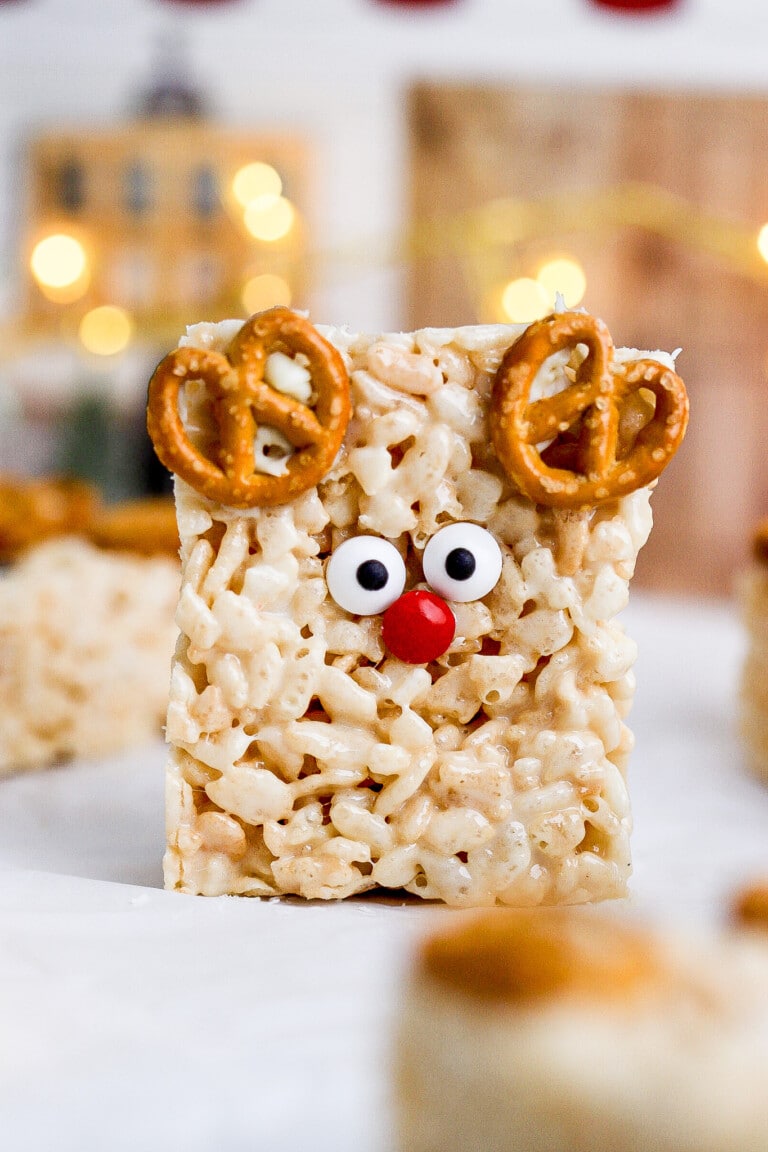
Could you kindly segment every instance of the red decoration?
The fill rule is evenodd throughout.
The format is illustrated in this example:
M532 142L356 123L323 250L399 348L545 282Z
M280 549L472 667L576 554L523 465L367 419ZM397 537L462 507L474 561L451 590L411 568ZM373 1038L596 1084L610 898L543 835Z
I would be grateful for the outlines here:
M455 634L456 622L452 612L443 599L431 592L415 590L404 593L383 614L383 639L388 649L398 658L409 664L426 664L442 655L450 645Z
M232 0L167 0L165 1L180 6L199 7L197 8L220 6L234 1Z
M377 0L378 3L388 7L411 8L422 8L444 6L457 2L454 0Z
M675 7L679 2L679 0L591 0L592 3L600 7L624 11L645 12L649 11Z

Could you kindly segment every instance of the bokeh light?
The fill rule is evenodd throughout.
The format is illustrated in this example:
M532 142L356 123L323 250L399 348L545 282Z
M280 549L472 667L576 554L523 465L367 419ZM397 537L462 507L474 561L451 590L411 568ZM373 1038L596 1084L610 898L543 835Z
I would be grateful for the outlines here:
M546 291L550 307L554 304L557 293L561 293L567 307L572 308L578 306L583 299L586 291L586 277L583 269L579 262L572 258L565 257L549 260L542 265L537 274L537 280Z
M546 289L539 281L528 277L513 279L504 287L501 297L501 308L506 319L514 323L527 323L541 318L551 311L552 302Z
M30 262L32 272L41 287L57 290L72 287L85 280L87 269L87 257L84 247L75 237L62 233L56 233L41 240L36 244L32 252Z
M124 309L110 305L104 305L92 309L83 316L79 328L79 337L84 347L93 354L103 356L114 355L124 350L131 340L133 326L130 316Z
M293 228L295 220L295 210L290 201L281 196L263 195L249 204L245 211L244 220L247 230L255 239L271 242L284 238Z
M280 175L271 165L261 162L253 162L239 169L232 180L232 191L235 198L244 208L248 207L253 201L263 196L270 196L279 197L282 192L282 181Z
M277 305L289 306L291 302L291 287L285 279L275 274L266 273L255 276L247 281L242 290L241 298L245 311L249 315Z
M760 229L757 240L757 247L760 254L764 261L768 262L768 222Z

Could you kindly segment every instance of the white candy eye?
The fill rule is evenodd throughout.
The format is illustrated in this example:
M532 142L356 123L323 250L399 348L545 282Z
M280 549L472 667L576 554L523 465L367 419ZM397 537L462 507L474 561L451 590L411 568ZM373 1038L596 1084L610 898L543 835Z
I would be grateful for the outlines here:
M423 558L423 571L425 579L435 591L445 599L460 603L480 599L493 589L500 577L502 566L502 555L498 544L491 532L473 523L463 522L446 526L436 533L427 543Z
M370 536L357 536L344 541L331 555L326 571L326 581L333 600L344 610L357 615L374 615L383 612L398 599L405 585L406 573L404 562L394 545L380 537Z

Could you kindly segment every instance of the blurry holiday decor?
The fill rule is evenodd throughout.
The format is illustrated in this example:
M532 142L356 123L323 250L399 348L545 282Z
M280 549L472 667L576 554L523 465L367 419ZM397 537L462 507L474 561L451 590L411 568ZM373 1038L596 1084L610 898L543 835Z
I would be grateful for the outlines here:
M220 7L240 0L165 0L166 3L170 3L174 5L200 8L211 7Z
M202 96L177 73L161 76L143 98L137 121L112 128L52 131L37 138L30 148L30 185L26 255L28 308L21 327L32 337L54 336L75 342L92 356L114 357L135 344L166 345L193 316L213 320L245 314L276 303L301 302L304 285L306 147L285 134L227 131L205 118Z
M206 101L185 76L175 41L150 88L142 95L135 120L113 127L50 130L31 141L27 169L26 233L22 249L22 314L3 325L1 337L6 381L17 394L37 447L35 467L62 467L115 488L115 495L128 496L142 480L128 455L117 460L110 430L143 429L143 421L135 420L152 366L191 321L239 317L276 304L303 306L306 287L305 230L307 151L303 142L286 133L226 130L206 117ZM133 441L135 459L144 459L144 444ZM152 476L151 487L161 486L165 477Z
M766 376L768 372L768 214L764 190L768 184L768 98L730 94L668 93L494 84L466 85L436 82L417 85L410 98L412 212L414 221L409 309L404 328L500 321L529 322L552 310L558 290L569 307L584 305L603 318L619 341L635 348L684 348L679 364L691 396L692 418L687 440L653 501L659 523L637 566L639 582L669 589L726 594L745 555L751 529L768 507Z
M674 8L679 4L681 0L591 0L589 1L599 7L632 12L644 12L655 10Z
M444 7L452 4L456 4L459 0L377 0L377 3L387 7L408 8L429 8Z

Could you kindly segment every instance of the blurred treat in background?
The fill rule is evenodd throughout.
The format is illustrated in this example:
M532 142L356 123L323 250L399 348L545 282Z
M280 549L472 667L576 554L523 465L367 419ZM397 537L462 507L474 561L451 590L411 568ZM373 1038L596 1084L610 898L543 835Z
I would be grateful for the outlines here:
M159 734L167 706L169 667L176 636L174 614L179 578L177 561L165 556L146 558L132 553L103 551L79 536L68 536L39 543L0 574L0 774L39 768L75 757L94 757L139 744Z
M0 563L11 561L35 544L54 536L83 533L95 518L100 502L98 492L90 485L78 479L62 477L24 479L6 474L0 476Z
M683 936L576 909L497 910L444 929L420 948L400 1015L395 1074L401 1152L616 1152L643 1148L667 1152L732 1152L761 1147L768 1123L768 949L764 935L734 925L716 934Z
M40 767L76 757L92 757L135 745L159 733L166 710L170 661L176 637L174 614L179 585L178 538L173 501L165 496L104 505L96 488L80 480L59 477L27 479L6 475L0 477L0 561L7 566L0 573L0 774Z
M81 536L104 549L134 552L141 555L163 554L173 556L178 555L179 541L173 502L170 497L150 497L107 505L103 503L97 488L81 480L63 476L28 478L0 474L0 563L13 561L33 547L50 538L64 536Z
M732 917L735 923L761 930L768 930L768 877L753 882L743 887L736 895L732 904Z
M747 650L742 670L739 697L739 729L749 764L756 773L768 783L768 520L762 520L753 533L751 561L740 575L738 587L742 616L747 633Z

